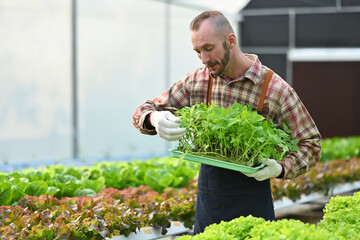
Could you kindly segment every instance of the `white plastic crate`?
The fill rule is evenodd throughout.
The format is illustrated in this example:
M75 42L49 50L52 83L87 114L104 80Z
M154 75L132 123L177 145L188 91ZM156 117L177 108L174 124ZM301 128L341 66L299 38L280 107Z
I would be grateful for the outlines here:
M106 240L144 240L163 239L161 238L167 239L167 237L169 237L168 239L171 239L171 236L182 234L191 231L191 229L185 227L182 222L176 221L171 221L171 227L167 228L167 232L166 236L161 234L161 229L156 229L152 227L145 227L141 228L139 232L135 233L130 233L127 237L123 236L120 236L112 238L106 238Z

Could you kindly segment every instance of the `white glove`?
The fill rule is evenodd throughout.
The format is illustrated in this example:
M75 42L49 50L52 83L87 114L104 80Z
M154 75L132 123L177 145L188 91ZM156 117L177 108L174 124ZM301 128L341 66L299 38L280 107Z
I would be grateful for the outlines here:
M252 173L244 173L245 175L249 177L253 177L258 181L263 181L270 178L277 177L281 174L282 170L282 167L276 160L272 159L263 159L262 161L266 166L256 172Z
M186 128L180 128L179 125L179 118L175 116L169 111L155 111L151 113L150 117L150 121L153 126L154 126L159 136L164 139L168 141L175 141L181 138L185 133Z

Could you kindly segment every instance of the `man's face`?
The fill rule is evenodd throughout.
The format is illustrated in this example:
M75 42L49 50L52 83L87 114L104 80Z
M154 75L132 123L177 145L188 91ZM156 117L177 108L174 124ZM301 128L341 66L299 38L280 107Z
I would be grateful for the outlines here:
M204 65L209 69L212 74L216 76L220 75L225 72L230 58L230 52L227 46L225 41L221 40L219 36L215 34L212 28L208 22L204 22L197 31L193 31L191 34L191 40L193 45L193 49L196 51L198 56Z

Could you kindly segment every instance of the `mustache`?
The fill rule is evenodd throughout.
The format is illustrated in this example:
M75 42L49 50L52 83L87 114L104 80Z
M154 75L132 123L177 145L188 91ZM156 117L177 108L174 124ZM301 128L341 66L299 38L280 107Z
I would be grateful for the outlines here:
M212 66L213 66L219 62L216 61L214 62L210 62L205 65L208 67L208 68Z

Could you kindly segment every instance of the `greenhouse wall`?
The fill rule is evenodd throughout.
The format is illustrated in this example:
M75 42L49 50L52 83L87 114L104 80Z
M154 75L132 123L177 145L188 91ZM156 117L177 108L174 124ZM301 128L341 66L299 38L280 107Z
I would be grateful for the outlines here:
M69 2L59 1L8 1L0 0L0 33L1 37L0 52L0 85L0 161L11 164L17 161L32 161L39 158L69 157L70 141L70 121L71 115L70 89L71 85L70 76L70 33Z
M116 1L78 0L77 5L77 88L78 113L78 141L79 151L78 160L106 158L126 159L165 155L175 143L170 144L156 136L148 136L139 133L132 125L132 115L135 109L147 99L153 99L173 83L202 64L192 49L190 38L189 23L201 10L149 0ZM60 162L73 158L72 149L72 104L72 50L71 40L72 22L71 13L72 1L42 0L0 0L0 33L1 37L0 52L0 82L1 86L0 99L0 162L4 164L46 162L53 160Z

